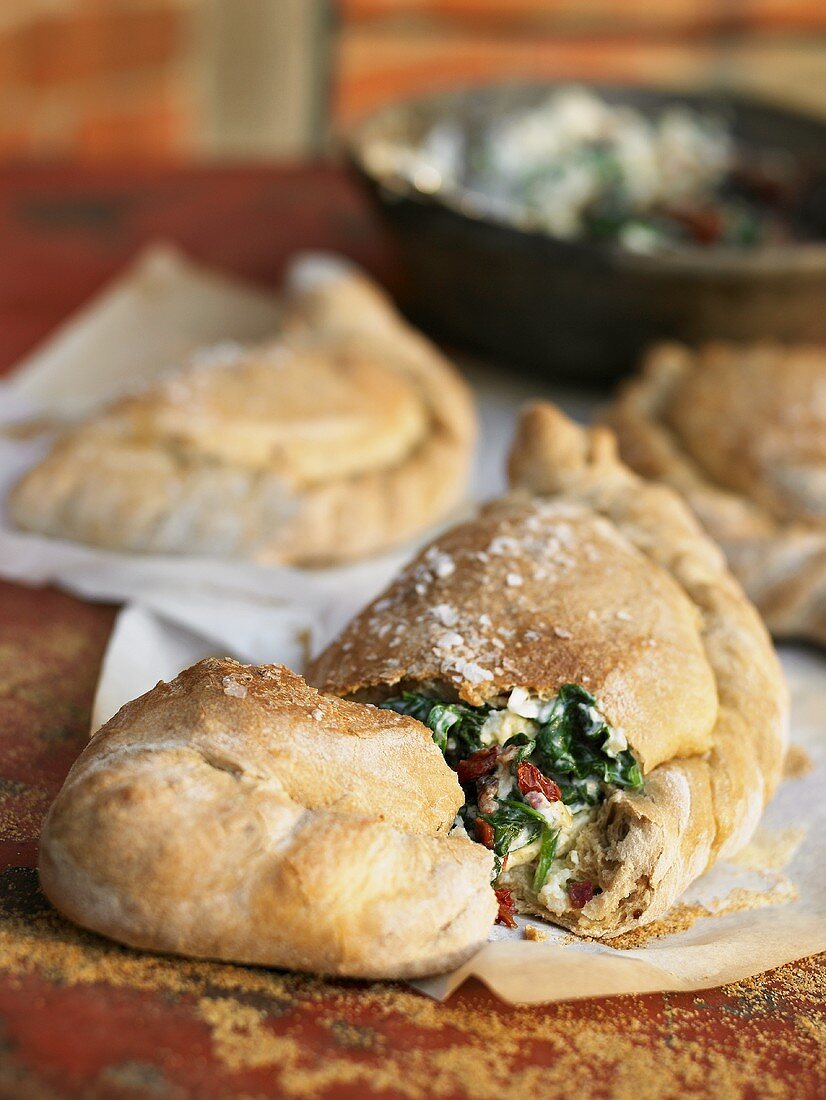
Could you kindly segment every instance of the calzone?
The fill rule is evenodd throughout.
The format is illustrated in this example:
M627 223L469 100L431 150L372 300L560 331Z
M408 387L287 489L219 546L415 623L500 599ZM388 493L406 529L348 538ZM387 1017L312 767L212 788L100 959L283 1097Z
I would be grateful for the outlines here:
M674 487L683 495L707 531L723 547L730 564L775 635L826 643L826 350L816 346L740 345L717 343L693 351L678 345L661 345L650 352L639 375L624 385L606 418L617 434L623 459L640 473Z
M427 340L404 323L384 295L361 274L334 267L293 285L279 339L258 347L223 345L206 351L144 391L124 398L65 433L48 456L19 481L8 500L12 518L20 529L115 550L244 558L264 563L323 565L371 554L408 539L443 517L463 494L475 431L475 415L468 389L451 364Z
M457 966L484 944L496 912L489 853L465 839L446 835L463 798L459 785L424 727L408 718L323 695L283 666L246 666L210 657L128 704L96 734L77 761L43 824L38 871L45 894L65 915L85 927L135 947L190 956L366 978L411 977Z
M463 787L465 800L453 830L493 851L501 920L512 923L514 910L543 916L591 937L611 937L656 919L715 859L732 854L748 841L779 779L786 735L787 699L781 672L765 628L715 547L675 492L642 481L618 461L614 438L606 428L583 430L546 404L525 413L510 460L513 493L435 540L316 660L309 677L323 689L411 715L428 726Z

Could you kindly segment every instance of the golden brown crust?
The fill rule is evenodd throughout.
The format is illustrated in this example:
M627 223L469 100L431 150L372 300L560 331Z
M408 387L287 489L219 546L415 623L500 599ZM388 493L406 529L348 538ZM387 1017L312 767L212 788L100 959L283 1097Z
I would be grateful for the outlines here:
M586 684L612 724L622 726L648 772L644 792L617 791L580 838L581 878L597 882L603 890L580 911L572 909L554 920L589 934L610 937L657 918L718 855L732 853L747 841L779 779L786 735L787 696L778 663L760 619L729 572L719 551L704 535L679 498L668 489L642 482L618 461L611 435L605 428L583 431L548 405L536 405L524 413L509 465L515 492L549 497L533 501L520 496L493 505L477 520L442 537L321 656L310 677L328 688L377 697L399 681L430 679L476 704L516 683L547 692L566 679ZM471 684L437 661L427 608L437 604L436 595L461 614L457 634L471 617L489 613L500 629L518 609L514 636L502 635L498 668L489 666L493 679ZM519 562L526 601L523 611L510 595L500 566L478 561L479 552L489 554L489 525L510 524L509 561ZM467 631L465 659L488 669L490 635ZM509 876L523 909L547 915L530 891L527 869ZM449 554L455 570L416 594L417 572L429 561L431 574ZM571 566L559 569L559 551L569 541ZM391 611L393 619L414 612L394 638ZM556 625L565 631L556 643L551 636ZM546 574L530 572L542 560Z
M552 698L563 683L582 683L597 697L609 722L623 730L645 771L665 760L707 750L717 710L715 682L700 640L696 610L667 572L655 565L614 526L574 500L559 502L526 498L498 501L484 509L477 518L450 530L425 549L372 605L362 612L312 665L307 676L330 692L377 700L404 686L438 684L442 691L479 706L518 687Z
M617 434L624 459L639 473L675 488L683 495L707 531L721 544L734 571L776 635L826 642L826 399L826 354L821 348L709 344L695 352L676 345L661 345L650 352L638 377L625 384L606 418Z
M9 504L14 521L24 529L113 549L245 557L268 563L322 564L367 555L409 538L443 516L463 492L476 424L469 391L451 365L425 339L407 328L382 294L360 276L340 274L294 295L280 340L256 349L216 348L144 393L122 400L72 430L12 491Z
M74 766L44 825L39 869L45 893L62 912L84 926L134 946L189 955L363 977L397 977L427 974L456 965L484 942L496 909L489 883L491 855L469 842L444 836L462 800L461 790L426 729L411 719L316 693L299 677L280 666L250 666L211 657L124 707L94 738Z

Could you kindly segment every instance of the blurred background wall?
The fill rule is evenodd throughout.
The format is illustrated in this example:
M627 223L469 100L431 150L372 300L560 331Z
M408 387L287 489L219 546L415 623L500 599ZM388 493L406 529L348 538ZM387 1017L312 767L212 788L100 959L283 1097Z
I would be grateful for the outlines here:
M576 80L633 81L747 90L826 115L826 0L0 0L0 159L255 158L305 154L323 148L330 134L388 99L468 81L534 75Z

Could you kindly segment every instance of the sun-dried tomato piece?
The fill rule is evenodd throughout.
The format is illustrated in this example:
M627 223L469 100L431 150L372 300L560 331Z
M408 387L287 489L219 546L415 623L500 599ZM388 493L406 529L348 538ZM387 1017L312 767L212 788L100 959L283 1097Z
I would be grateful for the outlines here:
M537 767L530 763L522 761L517 767L517 782L520 792L524 795L530 792L537 792L543 794L550 802L561 801L561 790L555 782L542 774Z
M499 753L498 745L479 750L460 762L457 767L457 775L460 783L464 785L489 775L495 770Z
M718 241L722 235L724 227L720 212L712 208L669 208L668 212L672 218L682 225L694 240L703 244L712 244Z
M568 882L568 893L572 906L577 909L582 909L587 903L591 901L595 893L595 884L586 881L582 882Z
M490 823L478 817L475 822L475 831L476 839L488 849L492 849L495 837L494 830Z
M516 928L517 924L514 915L514 902L512 892L507 889L496 889L495 893L499 908L495 923L501 924L509 928Z

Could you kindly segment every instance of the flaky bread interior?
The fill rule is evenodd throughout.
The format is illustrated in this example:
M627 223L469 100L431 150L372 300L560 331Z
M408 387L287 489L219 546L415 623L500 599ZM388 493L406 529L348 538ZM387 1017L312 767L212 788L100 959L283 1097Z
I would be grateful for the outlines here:
M463 798L458 783L425 729L411 719L322 695L282 666L248 666L211 657L125 706L94 738L74 766L46 820L41 840L40 874L44 892L63 913L81 925L135 947L192 956L358 977L380 978L420 976L457 966L484 942L496 911L489 853L467 841L444 836Z
M113 549L250 558L264 563L325 564L372 554L408 538L441 518L463 494L475 432L475 416L469 391L450 363L426 340L408 328L382 293L358 273L338 271L333 278L298 286L287 307L281 337L261 347L221 346L198 355L189 365L68 430L47 457L24 476L9 496L13 521L22 529Z
M639 374L623 386L605 418L617 435L623 459L645 477L658 480L680 492L711 536L721 545L733 569L775 636L806 638L826 644L826 401L826 355L822 348L802 346L709 344L694 351L672 344L656 346L646 358Z

